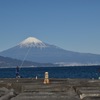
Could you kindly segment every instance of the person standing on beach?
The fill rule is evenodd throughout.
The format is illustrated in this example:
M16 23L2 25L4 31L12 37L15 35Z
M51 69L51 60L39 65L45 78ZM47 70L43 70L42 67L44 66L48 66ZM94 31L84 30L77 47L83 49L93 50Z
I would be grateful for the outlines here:
M20 78L19 71L19 67L17 65L16 70L16 78Z

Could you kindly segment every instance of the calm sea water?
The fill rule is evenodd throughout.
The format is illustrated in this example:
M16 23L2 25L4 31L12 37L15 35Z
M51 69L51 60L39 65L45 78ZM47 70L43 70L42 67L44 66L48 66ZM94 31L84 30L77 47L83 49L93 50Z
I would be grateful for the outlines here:
M35 78L37 76L39 78L43 78L44 76L44 74L46 71L49 72L49 77L52 78L93 78L98 79L96 78L100 77L100 66L84 66L80 67L74 66L76 67L50 67L34 68L21 68L20 71L20 75L24 78ZM15 78L16 76L16 68L0 68L0 78Z

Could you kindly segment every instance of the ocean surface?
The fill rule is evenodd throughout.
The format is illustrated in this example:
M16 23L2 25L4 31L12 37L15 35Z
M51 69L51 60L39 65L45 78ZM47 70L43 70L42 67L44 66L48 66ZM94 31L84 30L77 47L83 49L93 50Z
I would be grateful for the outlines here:
M99 76L100 78L100 66L84 66L78 67L80 66L75 66L73 67L43 67L35 68L37 67L29 68L20 68L20 72L19 70L20 76L22 76L24 78L35 78L37 76L39 78L44 78L44 74L45 72L49 72L49 77L52 78L85 78L90 79L95 78L93 79L98 79ZM15 78L16 76L16 68L0 68L0 78Z

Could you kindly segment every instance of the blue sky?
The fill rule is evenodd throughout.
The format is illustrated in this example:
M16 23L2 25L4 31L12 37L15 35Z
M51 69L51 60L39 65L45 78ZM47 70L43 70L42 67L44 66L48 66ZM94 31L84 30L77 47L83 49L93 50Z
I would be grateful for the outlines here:
M74 51L91 53L100 54L100 0L0 0L0 51L2 51L9 48L14 46L20 42L24 39L31 36L35 37L47 43L56 45L64 49Z

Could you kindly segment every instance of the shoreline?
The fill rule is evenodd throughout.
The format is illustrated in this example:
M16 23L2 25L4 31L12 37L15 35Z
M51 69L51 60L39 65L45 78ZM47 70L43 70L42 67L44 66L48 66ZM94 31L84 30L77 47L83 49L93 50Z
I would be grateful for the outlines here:
M21 67L23 66L20 67L19 65L19 68L43 68L41 67L45 68L49 68L52 67L50 68L57 67L55 68L59 67L57 68L66 67L91 67L95 66L93 67L98 66L99 68L100 65L69 65L63 66L65 65L61 65L57 66L53 66L47 67L49 66L44 66L40 67L39 65L39 67L35 66L34 67L32 66L28 66L30 67L26 66ZM16 66L12 67L0 67L0 69L3 68L1 69L6 68L16 68Z

